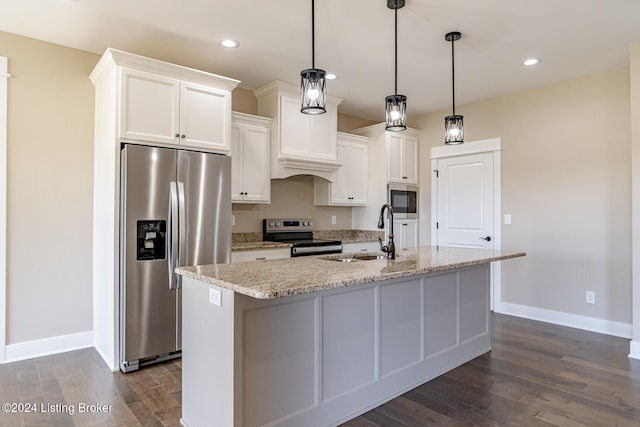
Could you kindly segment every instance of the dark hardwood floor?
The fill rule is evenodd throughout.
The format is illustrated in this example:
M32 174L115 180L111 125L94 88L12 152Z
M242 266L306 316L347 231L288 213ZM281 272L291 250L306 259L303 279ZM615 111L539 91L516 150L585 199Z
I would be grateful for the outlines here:
M500 315L492 315L492 351L448 373L410 391L346 423L341 427L463 426L640 426L640 361L627 358L629 342L624 339ZM127 374L109 372L93 348L9 364L0 365L0 404L8 404L20 412L0 412L0 426L179 426L181 394L181 360L167 362ZM31 413L23 412L30 409L37 411Z

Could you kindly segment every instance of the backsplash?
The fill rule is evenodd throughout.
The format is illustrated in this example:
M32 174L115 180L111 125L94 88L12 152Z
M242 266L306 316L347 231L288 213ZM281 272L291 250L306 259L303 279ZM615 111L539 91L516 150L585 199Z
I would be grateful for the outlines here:
M309 218L314 220L316 230L348 230L352 228L352 207L314 206L314 194L313 177L300 175L284 179L275 179L271 181L271 204L233 204L232 213L235 218L235 224L232 228L232 233L262 232L262 218ZM332 224L332 216L335 216L335 224ZM374 217L373 222L377 221Z

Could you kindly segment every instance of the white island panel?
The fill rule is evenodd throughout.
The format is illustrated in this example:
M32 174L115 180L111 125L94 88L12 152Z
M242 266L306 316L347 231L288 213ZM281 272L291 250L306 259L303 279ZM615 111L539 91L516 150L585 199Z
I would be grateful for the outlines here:
M323 297L322 336L322 389L323 401L327 401L370 383L376 379L376 366L377 356L375 351L376 345L376 308L375 288L370 287L366 289L352 290L348 292L341 292Z
M458 296L457 275L445 274L447 275L435 275L426 279L425 290L425 298L424 303L428 314L426 318L424 339L425 345L425 354L427 358L435 356L456 347L459 343L458 328Z
M272 422L313 407L316 401L315 385L316 377L317 353L315 331L317 329L316 298L307 299L258 307L244 311L243 336L244 419L247 426L257 426Z
M421 347L422 319L424 314L421 305L421 297L422 281L416 279L380 286L381 298L381 376L384 377L404 368L420 362L422 358Z

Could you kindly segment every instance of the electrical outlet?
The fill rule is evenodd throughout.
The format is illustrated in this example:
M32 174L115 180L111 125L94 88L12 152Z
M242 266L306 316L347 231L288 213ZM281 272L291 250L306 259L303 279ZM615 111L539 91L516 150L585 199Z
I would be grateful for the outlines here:
M506 225L510 225L511 223L511 214L505 214L504 217L504 224Z
M221 291L217 289L211 288L209 290L209 302L214 305L221 307Z
M591 304L595 304L595 292L591 291L586 291L586 303Z
M334 225L336 224L337 220L336 216L334 215L332 215L331 218L331 224Z

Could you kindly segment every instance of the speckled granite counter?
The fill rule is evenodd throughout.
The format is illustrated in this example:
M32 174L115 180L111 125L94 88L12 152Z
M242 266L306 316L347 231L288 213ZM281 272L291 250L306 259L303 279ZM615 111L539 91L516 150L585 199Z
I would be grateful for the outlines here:
M256 242L236 242L232 243L232 251L244 251L264 249L290 248L292 244L279 242L261 241Z
M178 274L240 293L257 299L270 299L316 292L384 280L464 267L524 256L525 252L511 252L476 249L425 246L412 251L404 252L395 260L375 260L348 262L339 262L335 259L352 257L356 254L343 254L276 260L241 262L237 263L181 267L176 270Z
M370 230L322 230L313 232L314 239L340 240L344 243L352 243L377 241L379 237L384 239L384 231ZM292 246L288 243L264 241L262 240L263 236L261 232L246 232L242 233L232 233L232 251L237 252L242 251L279 248L289 248Z
M242 233L232 233L232 251L236 252L243 251L267 249L290 248L291 244L279 242L262 241L263 235L261 232L246 232Z
M385 233L381 230L320 230L313 233L315 239L340 240L344 243L358 243L363 242L378 241L378 238L384 239Z

